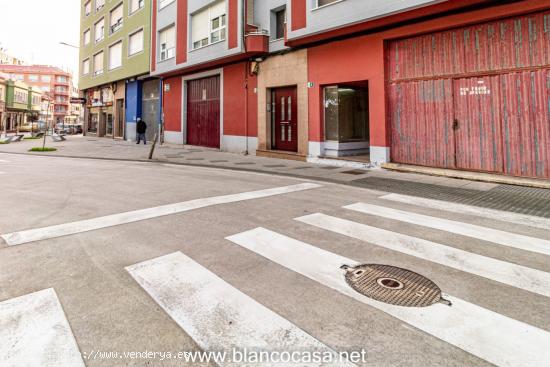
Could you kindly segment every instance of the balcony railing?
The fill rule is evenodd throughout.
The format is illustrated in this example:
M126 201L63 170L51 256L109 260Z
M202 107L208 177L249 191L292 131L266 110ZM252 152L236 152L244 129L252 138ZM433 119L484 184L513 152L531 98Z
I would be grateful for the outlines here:
M269 35L267 31L263 30L251 30L245 35L245 39L246 47L247 52L260 53L265 53L269 52Z

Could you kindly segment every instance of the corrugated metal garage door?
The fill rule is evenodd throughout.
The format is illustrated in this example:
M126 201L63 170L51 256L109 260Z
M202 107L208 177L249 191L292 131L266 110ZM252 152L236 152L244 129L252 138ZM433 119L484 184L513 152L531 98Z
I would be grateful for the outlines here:
M220 76L214 76L206 78L188 81L187 84L187 144L216 148L220 147Z
M550 12L546 12L391 42L388 46L389 72L389 115L392 131L391 155L394 162L449 168L495 172L518 176L550 178Z

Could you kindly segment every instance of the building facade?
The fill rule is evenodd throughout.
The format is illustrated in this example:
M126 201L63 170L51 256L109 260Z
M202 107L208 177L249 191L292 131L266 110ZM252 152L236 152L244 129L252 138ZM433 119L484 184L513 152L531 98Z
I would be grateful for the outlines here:
M153 135L160 122L160 112L159 103L160 85L157 79L149 77L150 64L151 0L81 0L80 71L79 88L86 101L84 112L85 134L116 138L135 139L136 118L147 116L145 120L149 126L148 133Z
M50 123L59 124L64 123L65 117L69 115L70 93L72 86L73 88L72 74L57 67L38 65L14 65L0 64L0 71L9 75L9 78L22 82L36 90L40 90L45 95L49 95L53 101L54 109L54 113Z
M226 150L297 159L330 160L352 157L375 164L390 162L550 179L550 116L548 103L550 70L550 3L540 0L506 2L486 0L383 0L377 1L343 0L163 0L153 2L152 17L151 74L163 79L163 111L166 142L214 147Z

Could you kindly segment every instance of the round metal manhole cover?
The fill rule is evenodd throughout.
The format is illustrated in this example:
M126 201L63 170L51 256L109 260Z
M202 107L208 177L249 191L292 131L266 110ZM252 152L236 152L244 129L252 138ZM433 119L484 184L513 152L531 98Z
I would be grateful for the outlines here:
M346 271L345 278L348 285L358 292L368 297L378 301L394 305L409 307L425 307L430 306L436 303L443 303L451 306L449 301L443 298L441 289L431 280L417 273L404 269L388 265L370 264L366 264L353 267L343 265L342 268Z

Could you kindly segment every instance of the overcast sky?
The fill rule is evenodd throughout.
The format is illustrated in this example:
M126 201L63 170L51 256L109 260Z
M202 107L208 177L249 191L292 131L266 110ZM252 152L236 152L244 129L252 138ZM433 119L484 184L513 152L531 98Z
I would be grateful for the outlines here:
M75 85L78 77L78 49L60 45L59 41L63 41L76 46L79 45L80 0L0 0L0 46L7 49L9 54L23 59L28 63L52 65L71 70L75 79Z

